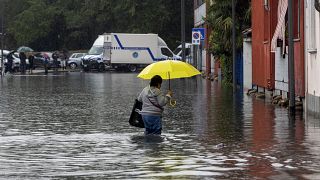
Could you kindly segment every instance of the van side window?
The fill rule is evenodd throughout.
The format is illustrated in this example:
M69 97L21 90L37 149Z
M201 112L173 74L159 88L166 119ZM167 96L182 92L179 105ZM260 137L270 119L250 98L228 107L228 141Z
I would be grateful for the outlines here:
M76 58L79 58L83 56L83 54L78 54L77 53Z
M161 48L161 53L164 55L169 57L173 57L173 55L169 49L165 48Z
M186 56L189 56L191 52L190 49L191 48L187 48L185 49L186 53L185 51Z

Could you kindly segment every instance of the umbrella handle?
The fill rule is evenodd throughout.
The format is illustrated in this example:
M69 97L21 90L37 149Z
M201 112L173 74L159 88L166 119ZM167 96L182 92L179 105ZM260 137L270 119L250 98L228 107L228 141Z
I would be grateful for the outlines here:
M171 90L170 75L170 72L168 72L169 85L169 90Z
M169 104L173 107L177 106L176 105L176 100L170 99ZM169 85L169 89L171 92L171 88L170 77L170 72L168 72Z
M176 105L176 100L170 99L170 105L173 107L177 106Z

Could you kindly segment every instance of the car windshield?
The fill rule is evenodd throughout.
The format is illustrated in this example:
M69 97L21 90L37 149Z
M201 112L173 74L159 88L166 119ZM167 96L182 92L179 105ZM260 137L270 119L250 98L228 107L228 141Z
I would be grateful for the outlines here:
M89 50L88 54L91 55L98 55L102 53L103 51L103 47L101 46L94 46Z
M177 55L181 50L181 48L177 47L179 48L177 48L172 52Z

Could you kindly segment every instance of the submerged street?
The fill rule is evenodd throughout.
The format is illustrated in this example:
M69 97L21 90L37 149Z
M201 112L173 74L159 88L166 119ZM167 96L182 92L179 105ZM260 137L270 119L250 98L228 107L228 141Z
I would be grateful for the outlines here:
M49 179L53 178L64 179L72 178L113 179L168 179L172 178L191 179L320 179L320 123L318 119L307 117L303 114L290 118L286 109L271 105L268 100L256 99L240 91L233 97L232 88L224 86L217 82L208 81L199 77L173 80L171 84L174 98L177 102L176 107L166 106L163 119L163 133L161 137L144 137L144 130L130 126L128 121L135 98L149 82L138 78L136 73L109 72L105 73L88 73L75 72L69 73L22 75L11 75L0 79L0 179ZM165 91L169 86L165 80L161 89Z

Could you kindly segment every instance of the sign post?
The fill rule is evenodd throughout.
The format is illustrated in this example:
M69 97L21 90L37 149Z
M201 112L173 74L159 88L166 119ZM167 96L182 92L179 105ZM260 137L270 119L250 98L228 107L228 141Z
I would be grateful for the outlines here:
M205 39L205 28L193 28L192 31L192 44L196 46L197 48L196 47L197 56L193 58L197 59L196 60L195 62L196 62L197 69L202 70L202 45L200 44L203 44Z

